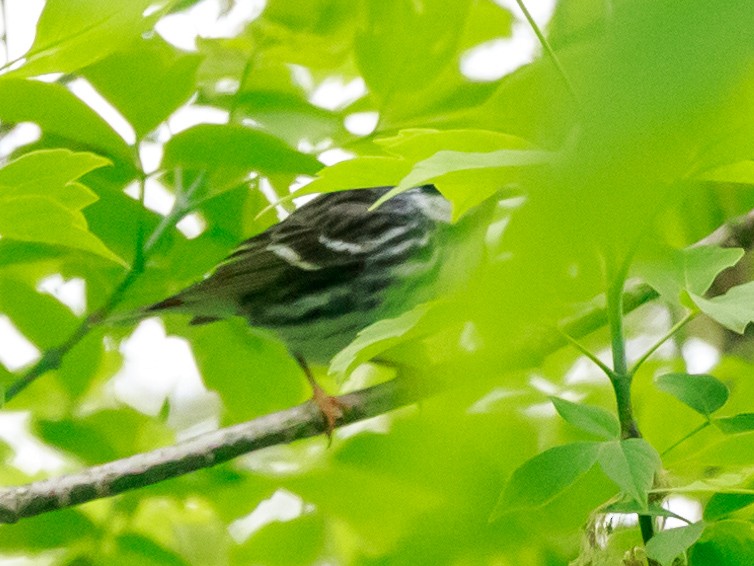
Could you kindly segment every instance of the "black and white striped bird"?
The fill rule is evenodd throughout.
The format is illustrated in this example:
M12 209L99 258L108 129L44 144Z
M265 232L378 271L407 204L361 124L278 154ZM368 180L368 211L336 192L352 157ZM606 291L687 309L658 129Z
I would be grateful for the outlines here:
M457 223L451 224L451 206L432 185L410 189L388 200L374 210L368 209L392 187L356 189L321 195L294 211L286 219L244 242L206 278L171 297L141 310L141 317L166 312L193 314L192 323L199 324L234 316L244 317L250 325L273 330L299 360L312 381L306 363L327 363L333 355L351 342L360 330L379 320L396 316L451 289L467 276L467 267L476 263L483 248L485 222L472 212ZM334 419L320 403L331 427Z

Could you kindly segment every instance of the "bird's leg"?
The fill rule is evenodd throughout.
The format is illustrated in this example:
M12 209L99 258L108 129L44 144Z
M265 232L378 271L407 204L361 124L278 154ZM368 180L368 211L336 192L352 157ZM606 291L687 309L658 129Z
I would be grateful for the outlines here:
M312 389L313 393L312 401L317 405L324 419L326 428L325 432L331 442L337 419L341 417L343 413L343 407L340 401L335 397L328 395L326 391L317 383L310 368L304 358L296 353L295 357L306 376Z

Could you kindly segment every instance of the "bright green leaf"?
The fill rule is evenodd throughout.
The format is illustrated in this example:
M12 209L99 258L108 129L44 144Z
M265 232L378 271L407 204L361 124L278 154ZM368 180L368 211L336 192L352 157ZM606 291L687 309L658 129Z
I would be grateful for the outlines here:
M80 144L94 151L128 164L132 161L131 151L122 138L110 127L108 123L66 88L58 84L29 80L6 78L0 78L0 121L13 123L33 122L40 126L44 133L57 136L74 145Z
M84 75L103 96L118 109L133 127L139 140L156 128L163 121L181 104L187 101L195 90L195 74L201 58L196 55L181 52L156 36L148 40L138 42L132 47L112 54L84 70Z
M521 510L538 508L545 505L589 471L600 456L601 444L594 442L579 442L551 448L527 461L515 471L492 512L490 520L495 520L510 512Z
M125 262L108 249L95 235L88 231L85 219L80 212L70 210L53 200L45 197L30 196L18 197L0 198L0 237L14 240L52 244L88 252L125 266Z
M439 302L421 304L395 318L381 320L361 330L355 340L333 358L328 371L339 379L343 379L360 364L365 362L402 343L437 331L447 322L450 305Z
M313 174L321 168L321 163L314 157L298 152L280 140L264 132L235 124L218 125L212 124L202 124L191 128L172 137L165 146L163 168L182 167L199 170L236 169L241 175L254 171L266 174Z
M569 423L578 428L586 432L600 437L607 440L617 439L620 434L620 425L616 417L611 413L599 407L590 406L578 403L574 403L557 397L549 397L560 416Z
M743 334L748 324L754 320L754 281L733 287L723 295L708 299L694 294L690 294L692 300L706 315L733 331Z
M629 439L602 443L599 455L599 463L605 474L613 480L620 488L624 492L639 503L643 508L647 508L647 493L652 488L655 475L661 467L660 457L652 446L642 439Z
M754 161L750 160L745 160L721 166L705 172L699 176L701 180L723 183L746 184L754 184Z
M28 153L0 168L0 197L5 198L17 196L40 196L55 199L68 209L78 210L98 200L96 194L84 185L72 181L93 170L109 165L109 160L91 153L75 152L63 149L41 150Z
M453 204L453 216L456 220L466 211L485 200L495 192L518 178L519 168L541 165L551 161L552 153L532 150L504 150L485 153L472 153L452 151L440 151L415 165L409 174L402 179L398 186L379 199L373 206L378 206L393 196L414 187L430 183L434 184ZM445 195L444 186L445 181L450 181L455 190ZM468 180L468 184L459 182L453 174L461 175ZM480 179L486 182L479 183Z
M148 18L143 17L144 10L155 2L151 0L115 0L104 3L98 0L78 0L71 2L64 0L48 0L38 22L34 44L25 55L26 63L15 73L28 76L57 72L71 72L107 56L122 46L139 38L142 31L150 28L160 11L156 11ZM163 7L170 2L162 1Z
M695 411L707 417L722 407L727 401L729 393L726 385L713 376L705 374L696 374L675 373L658 376L655 381L658 388L663 391L672 395Z
M734 265L743 257L744 251L738 248L722 248L714 246L695 246L681 250L666 248L654 251L653 255L638 264L636 271L668 301L678 304L682 290L697 295L702 295L709 289L717 275L725 269Z
M457 24L464 21L471 3L467 0L433 0L417 4L409 2L384 2L380 0L370 0L367 4L367 15L355 46L357 64L370 90L389 102L390 95L397 92L418 90L430 83L450 64L458 48L464 27Z
M439 151L450 150L460 152L493 152L498 150L509 149L529 150L536 149L533 144L517 136L488 130L474 129L459 129L439 130L423 128L410 128L401 130L396 136L379 138L374 142L392 155L403 158L414 163L430 158Z
M331 192L356 188L365 188L379 186L389 186L397 184L410 170L410 163L402 159L391 157L364 156L340 162L319 171L315 180L296 192L297 195Z
M657 561L663 566L672 566L673 560L678 556L683 553L700 538L705 526L705 522L698 522L691 525L672 529L656 533L653 537L646 545L647 555Z

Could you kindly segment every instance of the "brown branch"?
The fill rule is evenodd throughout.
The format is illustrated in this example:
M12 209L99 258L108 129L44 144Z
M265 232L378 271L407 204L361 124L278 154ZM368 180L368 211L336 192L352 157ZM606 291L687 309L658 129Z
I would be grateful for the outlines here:
M12 523L20 519L110 496L149 485L228 461L241 455L270 446L286 443L322 434L325 429L323 418L316 405L310 402L240 424L201 435L176 445L129 457L86 469L80 472L36 482L27 485L0 490L0 523ZM343 407L343 414L336 424L342 426L382 414L417 400L424 394L409 388L405 380L396 379L338 398Z

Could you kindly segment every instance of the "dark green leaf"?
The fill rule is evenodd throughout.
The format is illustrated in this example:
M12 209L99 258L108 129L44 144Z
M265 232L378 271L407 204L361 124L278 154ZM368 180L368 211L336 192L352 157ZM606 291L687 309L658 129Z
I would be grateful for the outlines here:
M709 525L705 530L701 538L689 551L690 564L704 566L741 566L745 564L754 564L754 525L748 521L734 521L730 520Z
M618 439L620 432L620 425L616 417L611 413L599 407L594 407L578 403L574 403L557 397L549 397L560 416L575 427L606 440Z
M741 509L745 508L754 503L754 494L740 493L714 493L705 507L703 517L705 521L717 521Z
M267 333L251 330L244 320L230 320L209 326L192 328L189 334L197 362L206 386L219 394L225 409L224 416L227 422L234 423L240 422L299 403L305 399L308 392L299 366L290 356L282 344Z
M48 443L74 455L89 465L94 465L133 455L148 449L152 449L166 445L173 441L173 434L166 426L153 418L141 414L129 408L99 411L80 419L67 419L58 421L42 420L36 422L35 427L40 437ZM129 430L128 434L122 433Z
M6 524L0 525L0 549L6 553L17 552L23 552L30 553L45 550L56 550L63 546L72 545L79 541L98 535L99 528L93 521L84 514L78 511L70 509L65 509L54 513L48 513L25 519L15 524Z
M719 409L726 403L729 394L728 389L723 383L713 376L705 374L696 374L674 373L658 376L655 381L658 388L663 391L672 395L695 411L707 417Z
M754 431L754 413L743 413L728 417L720 417L712 419L712 423L720 429L724 434L735 434Z

